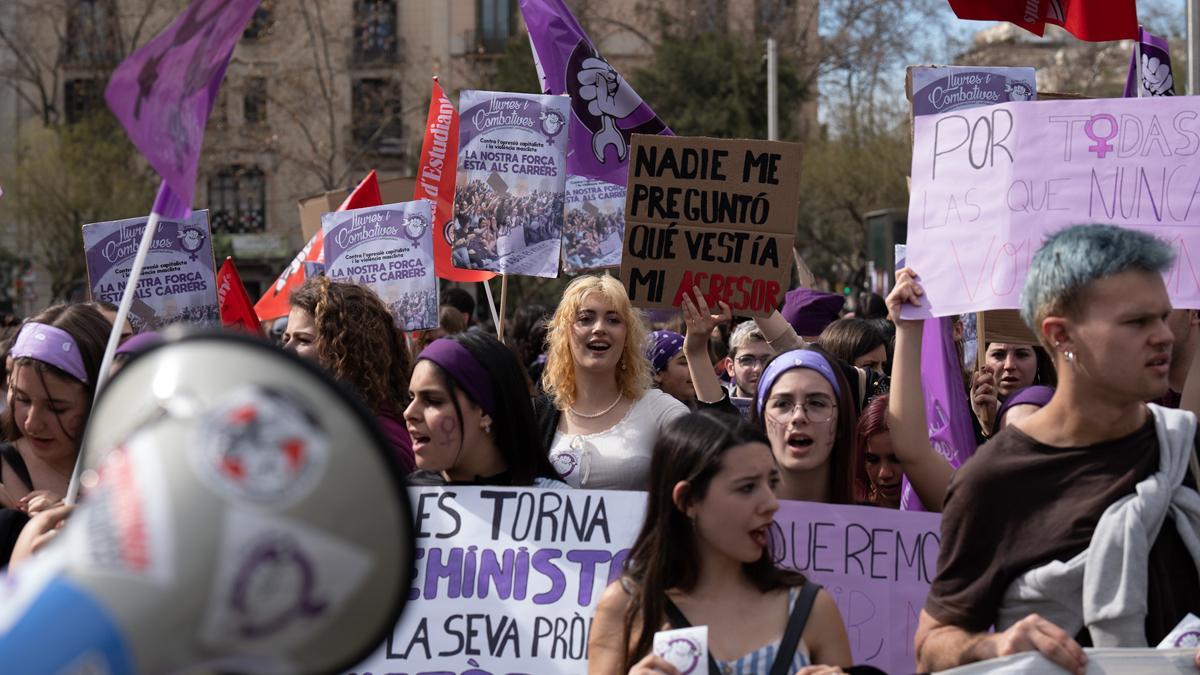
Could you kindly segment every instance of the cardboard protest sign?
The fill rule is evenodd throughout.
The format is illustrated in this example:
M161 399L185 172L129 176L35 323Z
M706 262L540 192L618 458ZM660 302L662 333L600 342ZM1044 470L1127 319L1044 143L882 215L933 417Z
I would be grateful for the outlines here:
M411 488L417 528L417 572L405 614L386 643L352 673L488 672L493 673L583 674L587 671L586 650L593 612L605 587L617 579L644 517L646 493L494 487ZM939 545L940 515L861 507L783 501L772 533L772 546L779 564L797 569L824 586L836 602L846 624L856 663L872 664L888 672L913 672L912 644L919 614L935 571Z
M571 175L567 180L563 235L563 270L573 275L590 270L619 266L621 261L626 193L626 186Z
M1185 97L1158 97L1147 99L1070 100L1004 104L916 118L907 240L909 265L921 275L925 290L923 307L905 307L905 317L922 318L983 310L1016 308L1031 259L1046 235L1074 224L1107 223L1154 234L1176 249L1177 263L1165 279L1174 307L1200 308L1200 165L1194 158L1200 147L1200 115Z
M217 301L216 274L207 211L195 211L184 220L160 220L139 279L129 319L137 332L156 329L180 321L203 324L218 324L220 318ZM148 217L139 217L84 225L82 232L91 293L94 300L118 304L121 299Z
M557 277L562 234L570 101L567 97L465 90L460 97L459 151L454 213L452 261L459 268L544 277Z
M326 275L335 281L348 281L368 285L387 304L398 326L407 331L436 327L438 323L438 286L434 271L431 204L426 200L408 202L323 214L322 221L325 246Z
M914 116L942 113L962 109L1008 102L1036 100L1037 96L1035 71L1034 67L923 66L910 66L907 71L906 89Z
M798 186L802 150L798 144L766 141L634 135L628 182L620 279L635 305L650 308L679 308L684 294L699 286L707 302L715 308L717 300L728 302L736 315L767 316L779 305L787 288L793 257L794 232L798 216Z

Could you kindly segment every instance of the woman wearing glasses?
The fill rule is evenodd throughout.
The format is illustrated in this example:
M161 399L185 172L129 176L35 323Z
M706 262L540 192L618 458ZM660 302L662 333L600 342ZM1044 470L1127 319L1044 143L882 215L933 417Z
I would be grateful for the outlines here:
M811 346L785 351L772 358L761 368L750 407L750 420L769 437L773 454L781 469L781 479L775 494L781 499L847 504L854 503L854 473L851 468L856 434L857 412L849 381L833 359L821 347ZM700 367L700 338L707 335L714 323L729 319L729 306L719 303L720 314L713 313L695 288L696 301L685 295L682 305L688 329L685 343L697 396L702 408L737 413L715 378Z
M848 381L829 355L821 347L813 346L781 352L768 363L759 381L750 419L767 434L774 455L781 468L781 481L776 493L782 499L844 504L854 503L852 460L857 416Z

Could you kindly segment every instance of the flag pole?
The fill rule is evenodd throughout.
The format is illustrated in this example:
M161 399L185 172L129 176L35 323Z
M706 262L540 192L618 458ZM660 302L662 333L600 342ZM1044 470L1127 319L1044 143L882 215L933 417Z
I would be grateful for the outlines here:
M1188 9L1187 14L1188 26L1188 95L1194 96L1200 94L1200 72L1198 68L1200 64L1200 0L1188 0Z
M1135 89L1137 98L1143 98L1143 91L1145 87L1143 77L1142 54L1142 30L1139 25L1138 37L1134 45L1135 73Z
M768 141L778 140L778 115L777 70L777 44L774 38L768 38L766 42L767 84Z
M95 392L92 402L93 411L104 386L107 384L108 374L119 343L122 329L130 311L142 270L161 217L158 211L157 199L155 208L151 213L145 228L130 271L104 352L96 382ZM64 501L68 505L76 503L78 495L80 478L84 461L84 454L81 447L74 466Z
M493 325L499 329L500 321L497 313L496 306L490 286L490 280L483 280L482 282L485 288L485 291L489 306L489 308L493 321Z
M506 313L508 279L508 275L506 274L501 276L502 282L499 315L499 321L497 325L497 332L498 338L502 343L506 343L505 338L504 325Z

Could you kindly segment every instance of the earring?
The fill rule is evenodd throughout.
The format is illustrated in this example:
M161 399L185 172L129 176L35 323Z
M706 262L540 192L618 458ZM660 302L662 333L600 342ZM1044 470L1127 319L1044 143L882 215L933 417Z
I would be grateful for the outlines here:
M486 434L490 434L491 432L491 425L490 423L483 425L483 429Z
M1068 362L1073 364L1075 360L1075 356L1072 350L1064 350L1064 356Z

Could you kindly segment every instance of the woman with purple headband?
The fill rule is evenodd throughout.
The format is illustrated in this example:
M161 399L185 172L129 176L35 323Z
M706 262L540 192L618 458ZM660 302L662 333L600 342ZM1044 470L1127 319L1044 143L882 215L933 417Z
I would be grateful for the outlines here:
M854 503L854 475L851 467L856 436L857 411L848 380L832 358L819 347L813 345L776 354L766 366L760 378L751 413L751 420L765 431L781 471L781 480L776 492L780 499L846 504Z
M696 408L696 397L686 355L683 350L685 336L670 330L660 330L650 333L647 356L651 364L651 369L654 382L661 391L670 395L691 409Z
M503 485L566 488L551 463L537 431L532 405L521 367L513 352L489 334L469 331L433 341L420 352L409 383L412 400L403 415L411 438L418 470L409 476L410 485Z
M67 489L89 412L104 349L111 326L95 308L84 305L58 305L47 309L23 324L8 353L13 365L8 378L7 408L0 417L0 427L5 443L0 446L0 506L34 514L60 502Z

